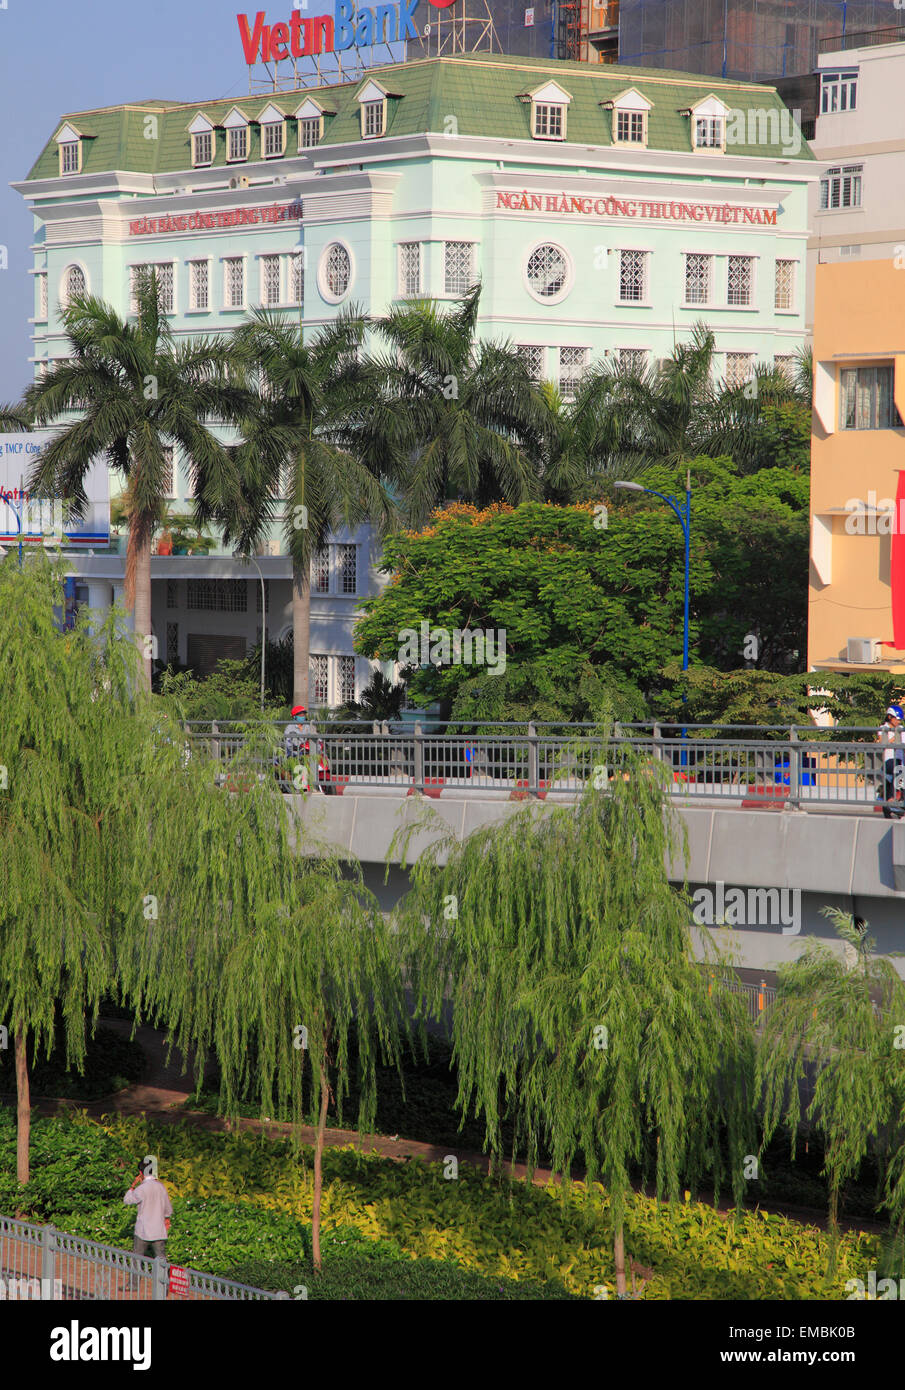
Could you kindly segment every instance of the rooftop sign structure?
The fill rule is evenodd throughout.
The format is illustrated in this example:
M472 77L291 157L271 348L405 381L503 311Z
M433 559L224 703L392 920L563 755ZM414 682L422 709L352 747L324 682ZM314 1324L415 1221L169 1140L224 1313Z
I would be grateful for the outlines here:
M422 57L433 34L438 53L450 44L459 52L496 46L488 0L483 0L486 16L455 15L456 0L402 0L372 7L359 6L352 0L334 0L333 14L306 15L307 0L297 0L288 18L268 22L266 10L236 15L244 59L249 69L249 90L264 87L277 90L355 80L370 67L406 60L409 41L418 43L417 56ZM472 46L466 40L466 33L479 25ZM278 71L281 63L289 63L290 73ZM267 76L258 78L255 70L263 66Z

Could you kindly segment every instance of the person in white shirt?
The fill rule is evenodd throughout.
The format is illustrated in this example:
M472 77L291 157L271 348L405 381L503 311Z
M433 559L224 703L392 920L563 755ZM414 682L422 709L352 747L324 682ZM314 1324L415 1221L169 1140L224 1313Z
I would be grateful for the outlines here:
M902 782L905 769L905 712L899 704L892 704L887 708L884 722L877 731L877 740L883 747L884 777L884 798L887 803L902 802ZM888 819L893 813L884 806L884 814Z
M132 1252L141 1256L152 1253L154 1258L161 1257L166 1258L166 1247L173 1211L170 1199L165 1187L150 1170L152 1166L146 1158L138 1164L138 1174L123 1198L124 1204L138 1206Z

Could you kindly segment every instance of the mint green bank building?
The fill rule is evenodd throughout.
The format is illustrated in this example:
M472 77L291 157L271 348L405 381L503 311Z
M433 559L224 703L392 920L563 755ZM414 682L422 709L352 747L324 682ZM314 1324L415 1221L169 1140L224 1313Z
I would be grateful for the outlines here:
M567 397L592 361L658 361L702 319L715 332L718 374L738 384L762 361L788 367L803 344L808 188L819 171L792 115L772 88L668 71L464 53L375 68L353 83L219 101L149 101L64 114L26 178L14 186L34 207L34 368L67 354L58 311L69 295L88 291L129 314L137 269L155 265L175 335L227 332L259 305L281 312L313 333L350 305L377 316L399 301L420 297L451 302L480 280L480 335L515 344L536 380L553 380ZM152 557L153 621L161 655L207 670L222 655L241 655L259 632L264 604L270 636L290 631L290 568L276 533L253 571L227 554ZM334 705L361 692L371 665L353 654L351 636L358 602L376 587L377 546L367 529L338 534L314 567L312 601L312 702ZM85 601L101 607L118 597L124 566L123 544L112 541L74 559ZM188 510L192 491L187 460L172 459L173 508Z

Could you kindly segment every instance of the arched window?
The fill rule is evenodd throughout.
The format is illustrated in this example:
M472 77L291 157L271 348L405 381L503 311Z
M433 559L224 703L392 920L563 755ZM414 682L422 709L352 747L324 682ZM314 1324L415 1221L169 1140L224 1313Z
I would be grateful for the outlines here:
M66 307L75 296L83 296L86 292L87 284L84 272L79 265L70 265L64 273L61 298L63 307Z

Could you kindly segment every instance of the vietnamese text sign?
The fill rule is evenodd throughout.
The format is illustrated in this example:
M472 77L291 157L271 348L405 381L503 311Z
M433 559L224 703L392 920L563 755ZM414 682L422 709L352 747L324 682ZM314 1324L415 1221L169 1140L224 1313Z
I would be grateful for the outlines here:
M152 235L180 231L213 230L241 226L268 225L289 221L299 221L302 217L302 204L298 201L291 203L235 209L209 213L198 211L194 213L141 218L129 222L129 236Z
M77 544L106 543L109 537L109 475L106 463L102 458L93 460L83 484L88 501L80 521L66 519L62 499L40 498L28 491L28 480L43 450L54 437L54 431L36 431L31 433L0 433L0 540L15 541L21 535L26 540L38 541L52 537Z
M538 212L612 218L616 217L732 224L777 226L777 209L720 203L691 203L677 200L659 201L613 197L595 197L584 195L535 193L524 190L515 192L496 191L496 208L514 212Z

